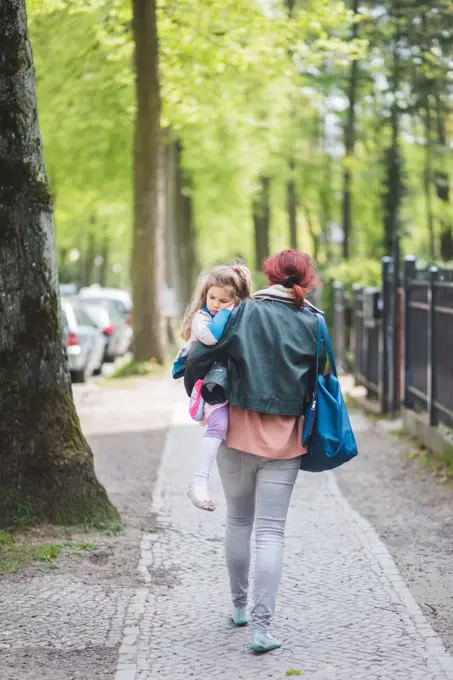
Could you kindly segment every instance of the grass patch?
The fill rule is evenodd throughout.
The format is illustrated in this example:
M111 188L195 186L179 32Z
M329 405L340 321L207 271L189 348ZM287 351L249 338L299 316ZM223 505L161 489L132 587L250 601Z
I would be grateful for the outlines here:
M82 556L96 548L94 544L69 542L57 543L41 543L33 542L30 536L23 535L17 538L10 534L1 531L0 536L0 574L12 573L20 571L31 565L36 566L41 569L52 569L57 567L57 562L58 558L64 555L73 556Z
M109 536L116 536L122 533L123 527L122 523L121 518L109 520L101 519L94 517L83 526L83 531L86 533L91 533L94 529L102 532Z
M163 366L157 363L157 362L154 358L147 362L137 362L133 357L117 368L112 374L112 375L106 378L107 381L135 377L163 377L168 371L168 366Z
M401 427L391 431L391 435L404 440L411 439L411 437L408 431L405 427Z
M1 550L7 546L11 545L14 543L14 539L11 535L1 531L0 534L0 550Z
M300 676L302 675L302 671L294 669L288 669L285 674L287 677L296 676Z
M453 449L447 447L441 452L432 452L425 448L421 457L421 462L437 476L440 480L445 482L453 480Z
M400 436L406 439L414 446L407 456L409 460L415 460L432 472L436 477L445 482L453 480L453 447L447 447L441 452L429 450L421 437L412 437L407 431L403 430Z

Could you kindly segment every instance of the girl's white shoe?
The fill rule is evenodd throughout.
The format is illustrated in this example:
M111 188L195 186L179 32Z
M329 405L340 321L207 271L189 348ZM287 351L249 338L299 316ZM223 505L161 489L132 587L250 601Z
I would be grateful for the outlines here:
M200 478L196 477L193 481L187 493L188 496L192 502L197 508L211 512L215 510L215 504L209 498L207 482L207 478Z

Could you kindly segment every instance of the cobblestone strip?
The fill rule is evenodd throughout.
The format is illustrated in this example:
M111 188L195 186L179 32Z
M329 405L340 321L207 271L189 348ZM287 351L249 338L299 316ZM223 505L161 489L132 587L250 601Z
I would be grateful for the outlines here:
M435 673L440 671L448 680L453 679L453 659L446 651L441 639L435 632L412 595L387 548L379 538L370 523L353 510L339 488L334 475L328 475L330 492L337 500L338 504L342 506L342 511L345 516L349 516L350 523L356 527L357 533L361 536L364 547L377 561L381 570L382 578L387 580L389 587L393 589L401 605L400 615L409 633L413 635L419 634L424 641L427 666Z
M387 550L369 524L353 510L341 493L332 474L300 475L294 494L287 526L284 572L273 630L283 639L283 648L271 654L256 658L247 653L248 629L234 629L228 624L229 598L223 553L224 508L218 475L213 475L212 491L220 506L215 513L202 513L191 506L184 494L195 464L201 429L188 425L178 412L169 434L153 499L153 510L158 516L157 531L143 535L139 569L144 578L144 587L138 591L126 615L126 629L120 651L116 680L147 680L191 678L198 680L244 680L260 677L276 680L300 672L306 680L453 680L453 662L411 595Z

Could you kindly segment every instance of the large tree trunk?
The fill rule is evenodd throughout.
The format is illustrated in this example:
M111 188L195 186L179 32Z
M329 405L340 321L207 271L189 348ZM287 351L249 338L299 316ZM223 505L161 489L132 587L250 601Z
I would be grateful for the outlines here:
M0 524L7 527L25 516L34 521L43 520L60 523L104 522L119 517L94 473L93 456L82 434L73 402L60 323L56 253L53 234L51 202L43 158L38 120L33 62L27 27L25 0L2 0L0 7L2 38L0 42L0 318Z
M254 242L255 240L255 270L260 270L265 259L269 256L270 248L270 179L267 177L261 177L259 190L253 202Z
M350 253L350 242L353 225L352 224L352 173L350 161L351 161L354 153L355 141L355 128L356 106L358 83L358 75L359 71L357 58L351 62L347 98L348 96L348 106L347 117L344 134L345 154L343 170L343 206L342 210L343 244L343 257L348 260ZM359 7L358 0L353 0L352 5L352 11L356 19ZM354 22L352 30L352 39L355 40L358 36L358 22Z
M137 110L135 133L134 168L134 196L135 220L131 278L132 282L134 307L134 332L133 351L136 361L147 361L153 358L163 364L166 358L164 321L161 308L161 294L164 282L165 259L164 250L164 217L165 195L164 168L160 126L160 113L161 109L156 4L156 0L133 0L135 49Z

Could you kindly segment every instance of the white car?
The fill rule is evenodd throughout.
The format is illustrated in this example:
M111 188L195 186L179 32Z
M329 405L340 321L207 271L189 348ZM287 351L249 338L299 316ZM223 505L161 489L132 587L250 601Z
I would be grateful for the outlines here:
M116 358L125 355L129 349L132 336L132 330L130 326L119 312L111 300L98 301L97 299L85 298L80 298L79 303L81 307L107 339L107 344L105 350L104 361L107 363L114 362Z
M102 334L84 310L72 299L63 296L61 301L62 323L68 359L69 368L73 382L84 382L92 375L99 375L102 369L107 341L106 337Z
M129 292L123 289L105 288L98 285L91 286L82 288L79 292L79 297L84 300L102 304L107 302L113 304L116 310L128 325L132 327L132 298Z

